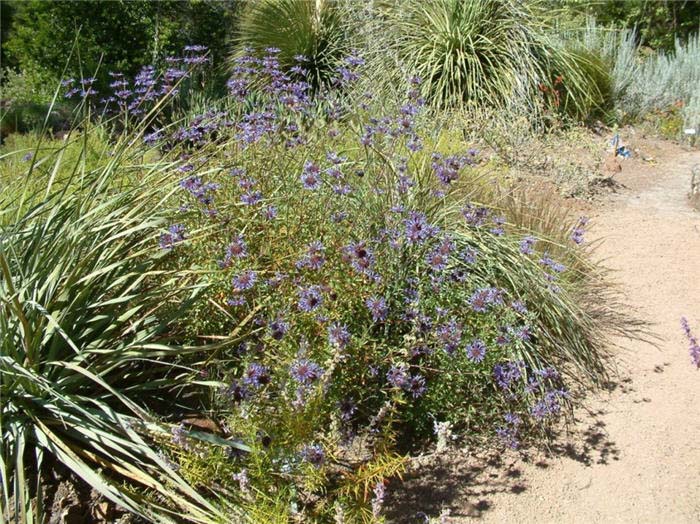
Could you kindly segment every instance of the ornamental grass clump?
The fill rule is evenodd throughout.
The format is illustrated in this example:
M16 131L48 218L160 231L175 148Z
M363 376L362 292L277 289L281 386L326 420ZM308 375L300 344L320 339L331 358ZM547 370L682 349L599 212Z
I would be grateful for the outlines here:
M382 483L403 470L403 453L429 444L436 424L449 424L455 433L473 439L493 437L512 447L547 427L571 407L570 384L597 382L605 377L598 321L579 305L590 267L574 239L564 245L526 235L491 206L464 200L480 155L474 150L430 150L431 137L424 135L422 79L410 78L403 102L394 113L383 113L367 95L356 100L323 90L323 109L320 113L310 85L284 72L277 48L239 58L226 111L206 116L206 126L184 122L165 129L150 146L174 160L170 173L180 189L167 200L174 214L159 240L170 269L194 269L205 292L193 303L180 326L188 341L217 340L217 349L204 360L186 361L219 387L209 406L227 438L245 443L251 451L213 459L178 436L180 447L169 456L196 487L218 492L260 521L295 518L326 520L339 516L368 522L381 517ZM335 68L336 84L352 88L363 60L352 54ZM583 240L581 223L574 225L576 240Z
M291 75L303 76L314 91L337 80L337 68L342 65L342 59L351 53L350 29L348 22L349 9L344 3L325 0L262 0L247 3L243 9L236 41L237 48L232 58L233 69L240 67L242 57L249 55L251 50L260 53L267 49L280 50L276 58Z
M553 110L575 118L586 119L594 112L606 109L611 82L608 72L596 57L581 50L569 49L558 40L552 30L551 18L538 4L505 0L486 0L475 2L456 0L428 0L421 2L409 0L394 2L378 16L380 20L370 43L378 63L384 63L387 50L403 70L422 78L421 93L434 109L469 109L525 107L533 119L543 116L540 112Z

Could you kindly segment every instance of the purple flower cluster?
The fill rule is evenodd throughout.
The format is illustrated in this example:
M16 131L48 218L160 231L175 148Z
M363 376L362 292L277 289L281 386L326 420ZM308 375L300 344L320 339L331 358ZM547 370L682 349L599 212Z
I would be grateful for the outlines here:
M560 273L566 270L566 266L552 259L546 251L542 256L540 260L540 264L551 270L554 273Z
M307 268L313 270L319 270L325 262L324 250L326 250L320 241L314 241L308 245L307 252L302 259L297 261L296 266L298 269Z
M461 343L462 333L462 325L454 319L451 319L438 327L436 331L436 336L438 343L442 346L444 351L449 355L452 355L457 349Z
M338 323L337 322L332 324L328 328L328 339L330 344L342 350L346 348L346 347L350 341L350 334L347 325Z
M504 304L504 290L492 287L478 288L468 299L468 303L474 312L483 313L494 307L501 306Z
M303 112L311 103L310 93L311 85L303 79L308 75L303 66L305 61L304 57L296 57L297 65L291 67L286 74L283 70L279 58L280 49L270 48L265 50L265 55L259 58L254 56L254 50L249 48L242 55L235 58L231 77L227 83L229 93L237 100L241 102L249 101L249 96L256 81L262 78L266 80L265 89L271 100L275 101L281 107L296 113ZM260 134L254 132L249 136L252 138L258 135L258 139L268 132ZM267 130L274 132L274 128Z
M180 224L174 224L169 227L168 232L161 234L159 242L161 249L166 250L170 250L174 248L177 243L184 241L186 237L186 233L184 225Z
M493 371L494 379L499 388L506 393L511 393L519 381L521 381L524 375L524 362L520 361L513 361L495 365Z
M202 204L206 206L212 206L214 199L214 195L220 188L219 184L211 182L204 182L199 176L191 176L184 179L180 182L180 186L197 199Z
M235 292L240 292L252 289L256 283L258 279L257 272L250 270L244 270L244 271L235 276L232 280L232 285Z
M299 299L298 304L299 309L304 312L311 312L322 306L323 302L323 296L321 288L318 286L311 286L309 287L300 289L298 292Z
M426 262L433 271L441 271L447 268L448 262L451 255L455 248L455 243L449 236L445 236L438 246L437 246L426 255Z
M290 375L295 381L302 385L307 386L317 380L322 375L323 370L319 365L314 362L304 358L299 358L293 362L290 368Z
M486 355L487 349L486 344L482 340L478 339L473 339L465 348L467 356L471 361L475 363L479 363L483 361Z
M316 190L320 187L321 183L320 170L319 166L308 160L304 165L304 167L300 179L304 188L308 190Z
M439 230L436 226L431 225L423 213L416 211L410 211L408 218L404 219L405 233L405 237L408 244L413 245L421 244L438 234Z
M443 185L449 185L458 179L460 170L467 165L474 165L474 155L458 155L444 156L438 153L433 153L431 166L434 174Z
M486 221L490 214L488 208L476 206L472 204L467 204L462 210L462 215L466 222L470 225L476 227L482 226Z
M353 269L359 273L372 277L375 275L373 269L375 262L375 257L373 251L368 247L366 242L362 241L358 241L343 248L343 259L345 262L349 262Z
M366 299L365 303L371 314L374 322L381 322L386 320L388 312L388 307L386 301L383 297L378 297L374 296Z
M243 382L246 386L257 389L264 385L269 383L271 379L269 368L257 363L250 363L244 374Z
M688 321L685 317L681 317L681 326L685 335L689 342L689 352L693 365L699 369L700 369L700 345L696 336L692 332Z
M503 445L511 449L518 449L520 443L518 437L519 427L522 423L521 419L517 414L511 413L505 413L504 418L505 424L496 429L496 434L501 441Z
M584 241L585 227L589 221L588 217L582 216L573 230L571 236L572 241L578 245L582 244Z
M317 468L321 467L325 461L325 453L323 447L319 444L312 444L308 445L305 445L300 452L300 456L302 460L309 463Z
M538 421L542 421L548 418L552 418L558 416L561 411L561 399L568 395L564 390L552 390L545 393L544 397L536 403L530 410L531 415Z
M132 116L143 115L146 111L146 104L152 104L163 97L172 97L178 94L179 90L176 84L182 79L190 76L193 67L209 62L209 57L205 54L207 48L203 46L185 46L183 57L167 57L165 61L169 67L160 74L152 65L144 66L130 82L122 72L108 72L111 79L109 88L113 91L99 101L104 104L106 113L117 111ZM96 78L84 78L77 82L71 78L63 81L62 86L68 89L64 96L68 98L80 97L87 98L99 94L93 86L96 82Z
M526 255L530 255L534 253L533 247L537 240L537 239L531 236L526 236L520 241L519 245L519 249L522 254Z
M401 389L410 394L413 398L417 398L423 395L427 389L425 378L419 374L410 375L408 366L405 364L400 364L396 365L392 365L386 375L387 381L391 387Z
M229 245L226 250L225 256L223 260L219 262L219 267L224 268L229 267L232 263L234 259L239 259L246 258L248 255L247 245L242 235L238 235Z
M270 322L268 326L269 332L271 337L276 340L282 340L289 330L290 324L281 317L277 317L277 318Z

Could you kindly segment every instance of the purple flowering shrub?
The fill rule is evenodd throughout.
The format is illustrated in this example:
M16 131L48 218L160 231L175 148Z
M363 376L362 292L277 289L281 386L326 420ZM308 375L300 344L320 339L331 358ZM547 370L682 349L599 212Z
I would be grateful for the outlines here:
M404 104L384 115L366 94L355 101L329 89L311 96L309 84L303 81L303 58L292 76L281 68L275 48L261 56L238 56L224 109L181 120L143 137L146 147L157 151L179 186L175 194L163 196L172 203L173 219L159 238L166 264L188 271L188 279L208 289L191 307L177 334L191 344L215 340L202 359L183 358L182 363L198 371L198 380L219 386L210 408L224 424L224 432L251 447L251 453L237 453L217 463L210 477L198 474L202 452L179 444L173 454L184 475L212 490L223 489L235 503L280 512L295 510L310 518L328 519L333 509L321 500L334 500L350 515L358 501L376 510L384 491L376 487L401 469L401 452L431 441L434 422L450 423L458 433L490 434L512 448L534 428L544 427L566 411L571 400L565 388L567 373L580 368L595 376L599 357L589 349L589 327L575 303L575 280L562 262L548 254L546 240L521 236L516 225L490 207L461 200L470 171L478 161L477 151L428 151L419 79L412 79ZM351 54L339 67L337 84L351 85L363 60ZM177 445L187 438L179 431Z

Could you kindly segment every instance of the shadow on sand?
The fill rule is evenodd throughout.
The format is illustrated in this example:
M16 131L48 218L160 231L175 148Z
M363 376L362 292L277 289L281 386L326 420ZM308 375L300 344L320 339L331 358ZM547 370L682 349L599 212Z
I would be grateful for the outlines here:
M427 522L428 517L446 516L444 522L460 522L467 518L479 518L492 507L491 495L508 492L516 495L528 491L529 487L521 469L527 463L546 470L554 460L569 459L589 466L604 465L619 459L619 451L614 442L609 439L602 416L606 413L599 411L586 416L587 423L554 435L553 440L544 449L529 449L518 452L489 451L476 456L458 452L427 455L414 459L414 464L404 476L403 482L396 480L391 483L386 502L388 521L398 523Z

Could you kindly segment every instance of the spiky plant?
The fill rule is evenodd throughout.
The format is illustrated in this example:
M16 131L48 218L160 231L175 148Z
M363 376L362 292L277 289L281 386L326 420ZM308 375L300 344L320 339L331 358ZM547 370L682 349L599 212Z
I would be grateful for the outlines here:
M537 83L542 77L543 70L537 56L542 47L540 26L533 15L522 3L509 0L487 0L476 2L466 2L459 0L428 0L424 2L400 2L390 11L393 46L402 62L415 74L423 79L423 94L436 106L456 106L467 104L502 106L508 99Z
M35 198L19 198L8 204L11 217L0 230L0 522L42 522L40 471L55 459L112 501L150 521L165 522L177 520L176 513L193 522L211 522L218 510L185 482L153 447L154 440L169 441L169 426L160 423L150 409L159 402L172 405L171 390L182 385L187 369L175 366L175 358L188 350L163 343L163 334L170 329L172 319L184 313L183 302L193 291L183 278L162 269L157 239L165 224L166 212L162 203L167 163L140 169L137 180L130 180L125 165L138 158L125 154L126 146L118 146L115 154L92 169L80 171L58 191L45 189ZM54 172L61 170L61 151L54 156ZM125 481L139 490L124 490Z
M309 71L305 79L315 90L332 81L336 69L345 55L350 51L351 45L348 35L349 29L346 23L345 9L341 3L327 0L262 0L254 2L248 2L242 15L238 37L238 43L233 57L246 53L248 47L259 53L263 53L266 49L275 48L280 50L278 57L281 65L286 69L299 64L297 57L304 56L303 68Z

